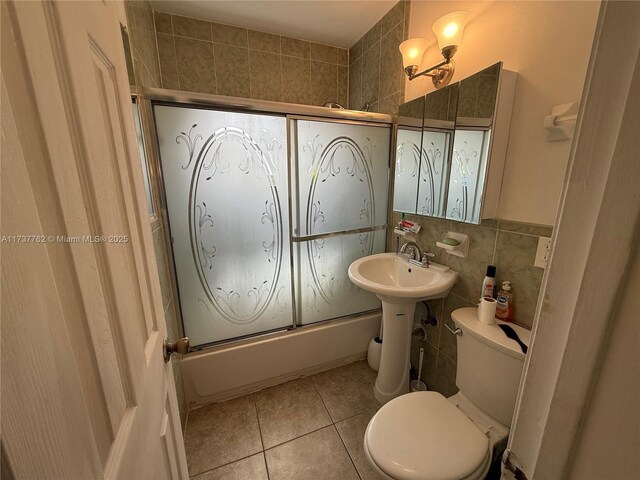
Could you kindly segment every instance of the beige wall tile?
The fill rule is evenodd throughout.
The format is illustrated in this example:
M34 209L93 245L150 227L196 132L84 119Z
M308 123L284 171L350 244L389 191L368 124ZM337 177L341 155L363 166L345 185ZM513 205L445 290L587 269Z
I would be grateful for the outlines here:
M384 98L378 102L378 111L381 113L385 113L391 115L397 115L401 96L399 91Z
M157 36L158 50L162 87L172 89L180 89L178 77L176 51L174 41L174 36L158 33Z
M310 104L311 93L310 64L310 60L306 59L285 56L281 56L282 80L282 102L302 104Z
M381 33L383 36L399 24L400 24L403 29L403 21L405 17L405 0L400 0L397 4L388 11L382 19L380 23Z
M172 24L171 15L166 13L158 12L154 12L155 31L159 33L173 34L173 28Z
M279 54L280 52L280 36L278 35L262 32L252 30L248 30L248 35L249 49L264 51Z
M315 60L335 64L337 63L338 48L330 46L316 43L310 43L310 56L311 60Z
M551 226L528 224L528 223L517 222L500 219L498 225L498 229L500 230L537 236L547 237L551 237L553 229Z
M215 68L218 94L222 95L235 96L249 98L250 94L249 77L249 69L248 50L245 48L214 44Z
M360 58L363 52L362 43L362 39L361 39L353 45L349 50L349 60L350 64L351 64Z
M337 65L314 61L312 59L311 64L311 104L320 106L327 102L337 102Z
M280 56L276 54L260 51L250 50L249 54L250 74L251 98L277 101L281 101L281 73Z
M187 91L217 94L213 52L213 45L209 42L207 42L179 37L175 37L176 58L177 58L179 82L181 90Z
M306 41L301 40L288 37L281 37L281 55L293 56L303 58L310 58L310 43Z
M350 65L349 72L349 108L353 110L359 109L362 105L364 103L362 99L362 58L360 58Z
M497 230L456 222L451 222L451 231L470 235L471 238L468 257L464 258L449 256L449 266L454 270L458 272L460 276L455 286L453 287L452 292L465 299L472 302L477 302L481 293L482 282L486 274L487 266L491 264L493 259L493 253L496 237Z
M369 102L373 104L378 101L379 78L380 62L380 43L378 42L363 54L362 59L362 102Z
M362 43L362 47L363 53L366 53L368 49L372 47L375 43L379 41L381 37L381 33L380 22L379 22L367 32L361 39Z
M319 105L327 101L337 101L347 107L350 101L349 50L326 45L311 43L307 41L231 26L178 16L169 17L158 11L155 18L158 24L157 40L160 50L156 55L163 65L157 67L158 87L161 83L167 88L294 103ZM153 83L153 67L145 69L144 75L146 83ZM189 41L205 38L214 42L210 47ZM312 87L311 63L309 59L313 56L314 61L314 74ZM248 47L248 50L236 49L232 47ZM165 33L173 30L175 36ZM324 67L315 63L325 63Z
M175 35L200 40L211 41L211 24L207 21L180 16L172 15L173 31Z
M343 65L348 66L349 64L349 50L347 49L338 48L337 51L337 61L339 65Z
M397 46L402 42L403 34L403 29L402 24L399 24L383 37L381 41L379 98L383 99L395 92L400 91L404 80L403 75L402 56Z
M433 389L446 397L452 396L459 391L455 383L457 364L440 353L437 360L436 375L435 382Z
M471 302L460 297L454 294L449 294L444 300L443 314L442 321L445 324L454 329L456 328L451 316L452 312L460 308L471 307L475 307L478 302ZM450 332L444 327L441 332L440 343L439 348L441 353L447 356L450 360L455 361L457 360L457 337Z
M337 91L337 102L346 108L349 108L349 71L348 67L342 66L338 66Z
M248 48L248 33L247 29L238 27L215 23L212 23L212 37L214 42L234 46L243 47Z
M544 270L533 266L537 249L538 237L507 232L499 231L496 243L495 262L497 269L497 286L500 287L502 282L507 280L512 282L512 291L514 295L515 315L515 321L527 328L531 328L535 311Z

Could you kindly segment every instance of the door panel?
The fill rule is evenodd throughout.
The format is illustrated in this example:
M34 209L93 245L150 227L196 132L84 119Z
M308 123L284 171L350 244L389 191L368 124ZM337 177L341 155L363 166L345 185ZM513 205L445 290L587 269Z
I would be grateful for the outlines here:
M38 243L18 243L9 236L2 249L2 314L3 448L16 478L188 478L171 366L162 359L162 343L165 333L159 284L130 107L129 89L120 33L121 4L106 2L3 2L2 48L3 96L2 235L43 235Z

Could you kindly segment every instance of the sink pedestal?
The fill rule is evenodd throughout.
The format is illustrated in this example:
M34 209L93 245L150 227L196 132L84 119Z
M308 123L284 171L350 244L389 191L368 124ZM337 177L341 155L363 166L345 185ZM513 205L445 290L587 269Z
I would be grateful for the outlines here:
M382 325L383 339L381 353L380 366L374 388L374 394L380 403L385 403L401 395L409 392L410 350L413 321L416 303L412 300L408 302L398 303L391 303L388 298L379 297L382 301Z
M457 274L445 266L433 263L427 268L410 263L407 257L390 252L372 255L355 260L350 266L348 271L349 277L354 284L363 289L375 293L382 302L382 333L383 337L379 370L373 393L380 402L385 403L396 397L409 392L410 351L414 311L417 301L447 297L457 278Z

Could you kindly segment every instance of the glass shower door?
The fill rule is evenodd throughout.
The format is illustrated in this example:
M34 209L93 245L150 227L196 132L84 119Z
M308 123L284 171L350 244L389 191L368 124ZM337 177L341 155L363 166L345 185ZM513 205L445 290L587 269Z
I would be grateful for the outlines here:
M300 325L379 308L380 302L375 295L358 288L349 280L347 272L350 264L358 258L385 251L389 174L390 127L340 122L302 120L292 120L292 150L297 158L292 163L292 179L295 189L293 210L295 283L297 320Z
M291 281L287 162L286 118L281 116L238 113L186 107L154 105L154 110L176 275L185 332L193 347L291 326L293 322Z

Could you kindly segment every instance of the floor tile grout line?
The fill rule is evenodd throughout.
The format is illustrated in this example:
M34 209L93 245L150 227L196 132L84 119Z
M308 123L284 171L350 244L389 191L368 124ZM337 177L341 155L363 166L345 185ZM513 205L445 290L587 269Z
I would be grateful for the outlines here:
M266 455L266 452L282 446L304 437L318 432L319 431L332 426L335 425L331 423L315 429L298 436L282 442L270 447L265 449L264 452Z
M264 450L260 453L262 453L262 456L265 467L266 472L267 476L267 480L270 480L270 476L268 464L266 459L266 455Z
M260 421L260 416L258 411L256 395L253 393L254 406L255 406L258 425L261 440L262 448L262 457L264 464L267 476L267 480L270 480L270 476L268 464L266 459L264 439L263 438L261 426Z
M359 478L362 480L362 478L341 435L337 428L336 424L355 417L359 415L368 413L368 410L363 410L342 419L335 421L331 415L323 397L319 387L314 378L315 374L306 378L311 380L328 415L330 423L328 424L265 449L264 440L262 434L260 422L260 416L258 412L257 402L255 393L251 393L243 396L251 395L252 397L256 414L261 442L262 450L255 452L251 454L203 471L189 477L190 479L246 459L262 452L268 479L270 477L266 455L267 451L271 450L317 432L326 428L333 426L338 435L343 446ZM185 423L184 433L186 433L188 419ZM189 411L189 409L187 412L187 420Z
M362 480L362 476L361 476L349 450L346 445L340 433L335 424L333 426L350 460L359 479Z
M255 394L251 394L253 400L254 408L256 413L256 417L261 443L263 453L265 449L265 447L264 441L261 429L260 418L258 411L257 403Z
M192 479L199 476L217 469L228 466L237 462L239 462L247 459L253 456L257 455L265 452L262 450L240 458L223 464L217 466L203 471L198 473L194 475L189 475L189 478ZM266 462L265 460L265 464L266 466Z
M312 376L311 378L313 382L313 383L323 405L332 424L336 424L327 406L320 390L317 384L313 378Z

